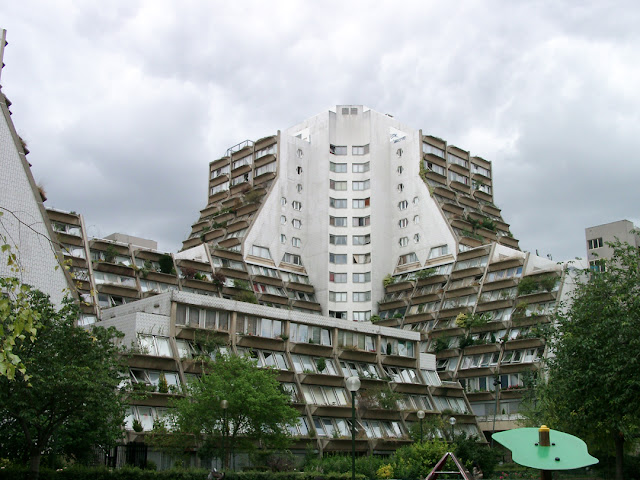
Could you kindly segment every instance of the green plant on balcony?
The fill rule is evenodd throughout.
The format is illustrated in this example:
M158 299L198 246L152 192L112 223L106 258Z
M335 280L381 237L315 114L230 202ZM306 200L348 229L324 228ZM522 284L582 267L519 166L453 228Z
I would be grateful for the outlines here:
M168 384L165 376L162 372L159 377L158 390L159 393L168 393L169 389L169 385Z
M160 256L158 261L161 273L168 274L174 274L175 270L172 257L168 254L164 254Z
M528 302L521 302L517 304L512 313L512 318L515 319L521 319L526 317L527 310L529 305Z
M109 263L114 263L115 260L118 254L118 252L115 246L113 245L109 245L105 251L104 254L105 261Z
M322 357L321 357L316 360L316 365L318 372L322 373L326 368L326 360Z
M418 271L414 274L416 279L420 280L431 277L435 274L435 269L433 268L429 268L422 270Z
M245 194L243 198L243 202L246 204L257 203L262 196L261 192L257 190L250 190Z
M212 276L211 281L214 286L219 290L225 285L226 281L226 276L221 273L214 273Z
M441 336L436 338L434 343L433 350L436 354L449 348L450 341L450 337L446 336Z
M255 304L259 303L258 302L257 298L254 292L250 290L241 290L240 292L235 295L234 295L233 299L237 301Z
M142 425L138 419L134 419L132 425L133 430L138 433L142 432L144 430Z
M532 277L526 276L521 279L517 287L518 295L528 295L533 293L540 289L540 285L538 281Z
M227 225L227 221L222 221L224 222L213 222L212 224L212 228L214 229L225 228Z
M207 281L207 277L205 274L196 271L193 278L196 280L203 281Z
M559 280L558 276L552 275L548 275L543 277L539 280L539 283L540 287L548 292L551 292L556 286Z
M476 344L476 341L469 335L462 337L459 343L459 348L463 349L469 346L472 346Z
M390 275L392 274L388 274L384 277L383 282L384 287L386 287L394 283L395 283L395 279Z
M496 224L493 220L488 217L484 217L482 220L482 228L495 232L497 228Z
M383 319L378 315L373 315L370 318L370 320L372 323L376 323L381 321Z

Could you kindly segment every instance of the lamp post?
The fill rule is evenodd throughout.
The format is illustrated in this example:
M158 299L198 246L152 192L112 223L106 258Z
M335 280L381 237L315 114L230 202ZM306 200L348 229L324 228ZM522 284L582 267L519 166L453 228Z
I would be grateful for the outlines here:
M451 426L451 437L452 443L454 440L454 427L456 423L456 418L452 416L452 417L449 418L449 422Z
M493 440L493 433L495 433L495 428L496 418L498 407L498 400L500 395L501 382L499 378L500 377L495 377L493 384L494 385L495 403L493 419L492 435L491 440L491 446L492 448L494 443Z
M419 410L417 413L417 416L419 420L420 426L420 441L422 444L423 440L423 420L425 416L425 412L423 410Z
M223 423L224 421L223 430L223 457L222 466L223 470L226 470L226 448L227 426L227 417L228 401L223 399L220 403L220 407L222 408L223 412Z
M356 401L355 394L359 389L361 385L360 379L356 376L352 376L347 379L346 382L347 389L351 392L352 408L352 422L351 426L352 442L352 480L355 480L355 426L356 422L355 417L355 407Z

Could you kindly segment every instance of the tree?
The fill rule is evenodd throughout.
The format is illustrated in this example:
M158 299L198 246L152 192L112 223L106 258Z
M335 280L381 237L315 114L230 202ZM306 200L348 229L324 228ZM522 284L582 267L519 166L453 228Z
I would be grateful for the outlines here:
M124 409L118 387L123 373L119 358L119 350L113 342L120 334L114 329L94 328L89 331L75 325L79 311L77 306L68 298L58 311L44 293L21 285L27 305L40 316L38 334L33 343L29 337L17 338L12 351L21 358L30 377L18 376L12 380L0 376L0 423L2 427L0 438L1 456L29 465L32 478L37 478L42 455L61 454L79 461L87 460L94 446L111 446L121 437ZM10 302L9 309L14 311L21 305Z
M224 429L222 400L228 401L226 453L239 449L251 450L258 445L268 448L284 448L290 440L287 426L297 424L299 413L290 406L290 396L285 393L277 380L277 370L258 368L250 358L233 355L218 355L215 361L204 361L202 378L189 384L187 397L174 401L168 424L173 426L169 429L163 424L157 425L151 435L151 443L165 450L177 453L187 448L197 448L201 458L221 453Z
M640 424L640 412L637 407L640 389L640 253L636 247L617 241L608 244L615 250L612 259L607 261L605 272L586 272L578 278L566 312L557 316L557 326L553 332L551 346L556 355L547 362L548 379L537 384L534 402L530 403L529 418L539 425L543 422L554 428L572 433L582 438L593 448L616 452L616 479L622 479L624 450L625 442L637 434Z

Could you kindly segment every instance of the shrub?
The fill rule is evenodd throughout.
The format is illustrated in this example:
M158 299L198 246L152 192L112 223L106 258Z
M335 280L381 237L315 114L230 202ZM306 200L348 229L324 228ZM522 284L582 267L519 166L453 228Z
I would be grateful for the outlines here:
M426 473L430 472L436 464L445 454L449 448L448 444L438 439L433 439L403 447L397 450L394 459L393 467L396 478L407 479L414 479L424 477ZM455 469L453 462L448 460L446 469L451 470Z
M161 273L170 274L174 272L173 260L171 256L167 254L163 254L159 259L158 263L159 263Z

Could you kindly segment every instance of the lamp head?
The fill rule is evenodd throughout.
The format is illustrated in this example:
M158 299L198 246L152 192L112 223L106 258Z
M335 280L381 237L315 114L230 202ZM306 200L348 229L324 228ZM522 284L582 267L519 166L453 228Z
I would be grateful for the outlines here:
M354 392L358 391L361 385L361 382L358 376L351 376L346 380L346 384L347 388L350 392Z

